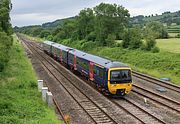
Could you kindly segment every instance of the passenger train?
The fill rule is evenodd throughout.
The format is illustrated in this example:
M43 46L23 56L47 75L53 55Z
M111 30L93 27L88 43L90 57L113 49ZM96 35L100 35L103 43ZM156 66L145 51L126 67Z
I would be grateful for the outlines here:
M60 62L66 65L72 69L80 73L91 81L95 83L97 87L107 94L109 94L114 97L119 96L123 96L129 93L132 88L132 84L131 69L129 66L123 63L109 60L90 54L84 52L76 49L72 48L56 43L49 41L43 41L42 45L44 52L50 55L55 59Z

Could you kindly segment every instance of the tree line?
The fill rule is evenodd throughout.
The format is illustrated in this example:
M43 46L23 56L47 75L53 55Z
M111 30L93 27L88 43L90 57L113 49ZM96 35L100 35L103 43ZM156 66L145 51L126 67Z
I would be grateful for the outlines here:
M9 15L10 11L12 8L11 0L0 0L0 73L3 70L9 59L9 52L10 48L12 45L13 41L12 36L11 36L13 32L12 27L10 21L10 17Z
M41 25L24 27L18 28L16 26L15 31L33 36L36 36L57 42L57 41L61 41L65 39L71 39L70 42L75 42L78 40L84 40L87 42L91 41L95 43L100 46L107 46L112 47L117 45L117 39L122 41L119 46L130 49L137 49L158 51L155 40L157 38L167 38L167 31L161 23L157 22L151 22L147 23L144 27L137 25L132 25L130 22L130 15L128 10L122 6L115 4L102 3L93 8L86 8L80 11L78 15L72 19L64 21L62 24L55 28L43 28Z

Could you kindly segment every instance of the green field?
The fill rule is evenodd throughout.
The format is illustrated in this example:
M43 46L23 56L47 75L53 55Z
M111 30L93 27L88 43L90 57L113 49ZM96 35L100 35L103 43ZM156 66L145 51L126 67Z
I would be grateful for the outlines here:
M167 28L168 32L171 33L180 33L180 25L172 25L168 27Z
M37 79L36 77L33 69L30 62L26 56L22 47L20 43L16 41L16 37L14 35L14 43L11 50L10 51L10 60L4 71L0 73L0 124L58 124L60 123L55 114L53 109L48 108L48 107L41 99L41 94L38 92L37 87Z
M168 36L171 38L175 38L179 33L168 33Z
M156 42L157 40L157 45L161 50L174 53L180 53L180 38L171 38L169 39L157 39Z

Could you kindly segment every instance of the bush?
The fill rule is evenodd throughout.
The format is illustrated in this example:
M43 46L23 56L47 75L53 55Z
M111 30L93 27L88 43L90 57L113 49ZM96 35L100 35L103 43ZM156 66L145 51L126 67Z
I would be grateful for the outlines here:
M153 47L151 51L154 53L157 53L161 50L157 47L154 47L154 49Z
M47 40L53 41L51 40L53 40L53 36L51 35L50 34L47 38Z
M90 35L89 33L87 37L86 35L86 40L91 41L95 41L96 40L96 36L95 32L91 32Z
M7 34L3 32L0 32L0 73L4 68L9 59L9 50L12 44L12 39L9 35L8 37Z
M124 48L137 49L141 47L142 46L142 42L141 31L139 28L133 28L131 29L130 29L126 31L125 32L123 38L122 47Z
M113 34L109 34L107 39L104 41L106 41L106 45L110 47L110 46L114 46L115 44L116 35Z
M150 36L147 40L146 38L146 42L145 47L146 45L145 49L149 51L153 49L155 47L156 43L155 39L151 37Z
M176 38L180 38L180 34L178 34L174 37Z

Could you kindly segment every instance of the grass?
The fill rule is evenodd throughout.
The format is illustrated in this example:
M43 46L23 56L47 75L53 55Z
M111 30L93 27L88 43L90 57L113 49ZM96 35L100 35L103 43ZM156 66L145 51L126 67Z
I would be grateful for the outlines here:
M157 40L157 45L161 50L173 53L180 53L180 38L171 38L169 39L157 39L156 42Z
M167 77L171 78L172 82L180 85L180 54L178 53L166 52L169 50L165 49L158 53L154 53L140 50L135 50L123 49L120 47L112 47L114 48L106 47L98 47L94 42L76 41L64 40L59 43L63 44L85 51L89 53L111 59L112 60L116 60L125 63L129 64L133 69L159 78L166 77ZM170 46L171 50L172 52L174 47L174 46ZM175 45L176 49L177 48L180 47Z
M16 37L14 34L14 43L10 51L11 56L7 66L4 71L0 73L0 123L3 124L58 124L60 123L56 116L54 111L53 108L48 108L48 107L41 99L41 94L38 92L36 83L37 81L35 74L30 62L26 56L24 50L19 42L17 42Z
M37 37L33 37L25 34L20 34L23 35L30 40L37 42L43 42L45 39Z
M180 25L172 25L168 27L167 28L168 32L171 33L180 33Z

